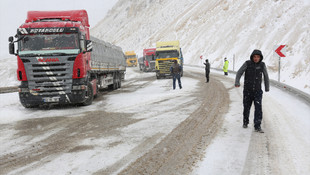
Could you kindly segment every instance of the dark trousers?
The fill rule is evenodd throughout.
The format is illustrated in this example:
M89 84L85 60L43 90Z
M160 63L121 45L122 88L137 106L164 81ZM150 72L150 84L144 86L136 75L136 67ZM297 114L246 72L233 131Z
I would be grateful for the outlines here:
M255 109L254 116L254 126L255 128L259 128L261 124L262 118L262 98L263 92L262 90L256 91L252 91L244 90L243 93L243 104L244 108L243 115L243 122L244 124L248 124L249 122L249 116L251 107L253 102L254 102Z
M206 72L205 76L206 74L206 82L209 82L209 72Z
M182 89L181 81L180 76L180 74L173 74L173 89L177 88L176 87L176 78L178 80L179 88Z

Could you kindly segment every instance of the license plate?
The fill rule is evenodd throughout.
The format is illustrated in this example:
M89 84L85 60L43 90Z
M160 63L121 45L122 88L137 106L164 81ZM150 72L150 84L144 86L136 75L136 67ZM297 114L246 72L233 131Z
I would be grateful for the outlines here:
M43 98L43 101L46 102L59 102L60 97L47 97Z

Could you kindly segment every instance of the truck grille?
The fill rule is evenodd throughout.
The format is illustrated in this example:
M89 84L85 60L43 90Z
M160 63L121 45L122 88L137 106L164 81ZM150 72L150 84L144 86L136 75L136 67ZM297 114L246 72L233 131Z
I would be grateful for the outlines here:
M71 93L72 85L72 76L73 62L61 63L52 63L39 62L35 63L25 64L27 73L28 83L29 89L33 91L37 92L37 95L48 96L53 96L63 94Z
M173 62L170 60L160 60L162 61L158 61L158 63L160 74L170 74L170 67L171 67Z

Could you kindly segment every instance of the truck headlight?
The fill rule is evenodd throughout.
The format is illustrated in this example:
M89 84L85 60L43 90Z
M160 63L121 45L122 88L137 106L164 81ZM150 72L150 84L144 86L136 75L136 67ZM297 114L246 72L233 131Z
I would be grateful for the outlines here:
M74 85L76 86L72 86L72 90L85 90L86 88L86 86L84 85Z
M18 92L23 93L29 92L29 89L27 88L18 88Z

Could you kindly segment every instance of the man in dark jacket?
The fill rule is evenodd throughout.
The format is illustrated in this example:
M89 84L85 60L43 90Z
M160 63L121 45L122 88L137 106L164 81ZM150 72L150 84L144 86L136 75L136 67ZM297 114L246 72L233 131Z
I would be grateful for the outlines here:
M251 106L253 102L255 107L254 118L254 123L255 131L263 133L263 130L261 129L262 113L262 98L263 92L261 87L262 79L262 75L264 75L265 92L269 92L269 78L266 66L264 62L262 62L263 58L262 52L259 50L254 50L250 56L250 60L246 61L238 71L236 75L235 83L235 87L240 87L240 78L245 71L244 83L243 98L243 104L244 108L243 113L243 127L246 128L249 122L249 115Z
M174 62L170 68L170 71L172 75L173 81L173 89L177 88L176 87L175 82L176 84L176 79L178 80L179 88L182 89L181 81L180 78L181 78L182 66L179 65L177 61L178 60L174 60Z
M204 65L205 65L205 69L206 83L210 82L209 81L210 67L210 62L209 64L208 59L206 59Z

